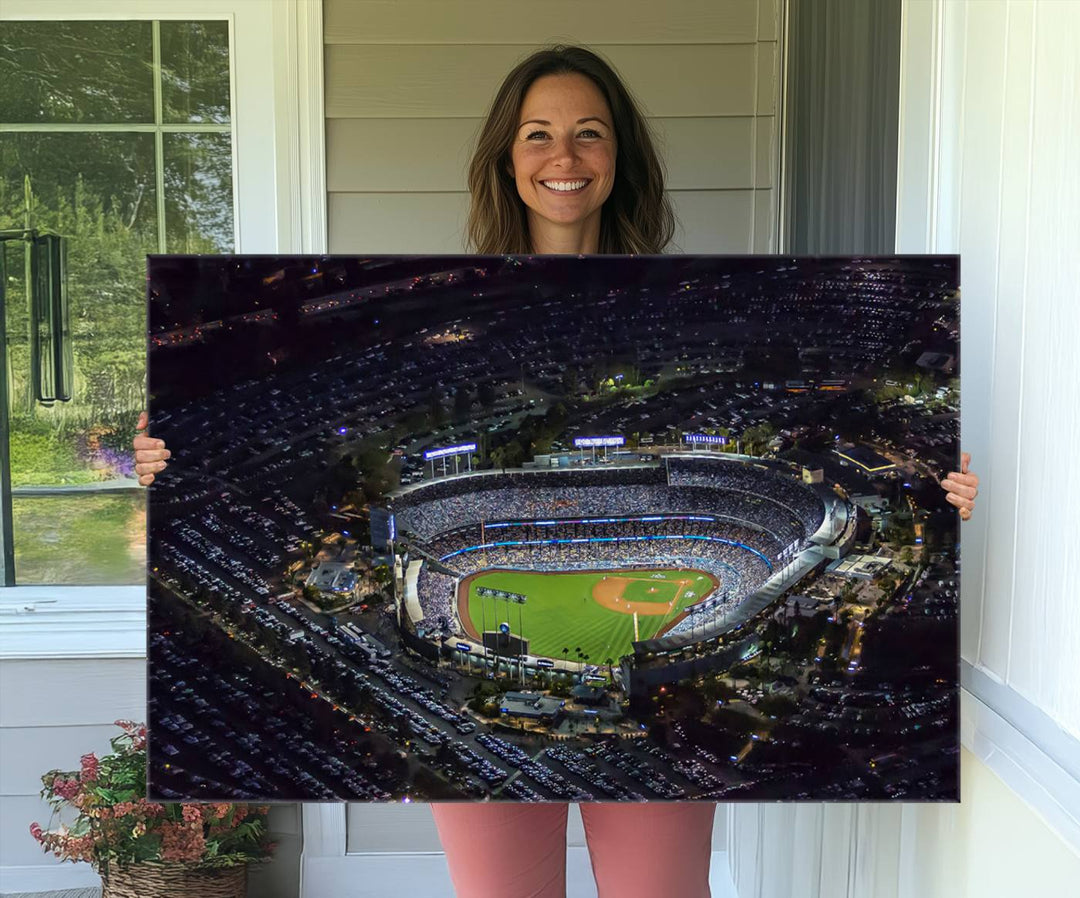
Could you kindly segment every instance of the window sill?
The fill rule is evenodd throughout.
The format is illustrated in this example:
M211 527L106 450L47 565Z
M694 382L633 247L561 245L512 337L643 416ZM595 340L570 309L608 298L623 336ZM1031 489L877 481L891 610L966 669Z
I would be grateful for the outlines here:
M44 586L20 586L0 589L0 659L123 658L146 657L146 591L144 586Z
M1075 850L1080 851L1080 744L1041 710L1015 691L994 681L982 671L965 660L961 665L961 743L1000 777L1010 789L1038 813Z

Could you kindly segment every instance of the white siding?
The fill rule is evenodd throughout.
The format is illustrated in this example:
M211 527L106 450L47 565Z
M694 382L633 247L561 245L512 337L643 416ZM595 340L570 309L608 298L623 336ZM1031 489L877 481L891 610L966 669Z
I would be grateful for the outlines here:
M426 0L329 0L325 3L328 230L331 253L373 253L462 252L467 200L465 173L477 132L496 87L512 65L540 45L559 41L589 44L611 60L645 107L658 138L679 223L672 250L701 254L776 250L776 169L779 83L779 0L712 3L701 0L678 0L661 8L647 0L549 3L542 8L544 21L574 22L572 31L537 35L533 4L491 0L466 6Z
M776 809L750 805L733 808L729 852L741 898L917 898L1001 898L1022 894L1074 894L1080 877L1080 696L1074 667L1080 648L1080 620L1074 587L1080 565L1080 479L1070 458L1080 436L1080 374L1074 340L1079 332L1080 140L1080 4L1045 0L1035 2L904 0L897 230L897 251L960 253L962 268L962 442L983 482L975 514L963 527L961 805L866 806L859 819L848 809L834 828L821 824L817 806L798 810L802 820L775 822ZM896 868L893 880L875 880L875 870ZM797 867L803 874L793 886L784 872Z
M945 806L913 803L885 806L873 804L732 805L733 833L729 855L734 883L740 898L1010 898L1020 895L1073 895L1080 872L1080 854L1069 846L973 754L962 751L962 802Z
M0 704L0 861L4 892L37 892L96 885L100 882L88 864L62 864L43 852L28 832L31 821L49 825L51 809L40 797L41 775L51 769L78 770L81 755L92 751L100 755L110 752L109 739L121 732L112 723L118 719L144 720L146 716L145 657L63 659L0 659L0 679L3 700ZM273 805L269 819L274 841L279 844L273 862L250 870L248 895L270 898L294 898L299 884L300 825L299 807L294 804Z
M1073 660L1080 652L1080 625L1074 583L1080 564L1080 476L1067 458L1080 437L1080 377L1074 339L1080 328L1076 288L1080 275L1076 244L1080 229L1080 70L1074 50L1080 38L1080 5L1052 0L1026 3L985 2L945 3L940 21L942 44L940 115L929 143L934 166L917 150L906 154L900 182L930 183L929 202L919 203L918 190L900 190L900 251L960 252L962 263L963 442L984 482L976 515L963 529L962 652L965 661L1044 713L1075 740L1080 739L1080 697ZM911 13L923 13L933 5L910 2Z
M39 796L41 775L52 768L78 770L80 755L93 751L102 754L111 750L107 739L120 733L111 723L117 719L142 720L145 714L145 663L138 659L91 659L79 660L2 660L0 666L3 700L0 704L0 800L4 804L0 819L0 869L56 864L29 835L29 824L35 820L46 827L52 810ZM82 872L95 881L87 866Z

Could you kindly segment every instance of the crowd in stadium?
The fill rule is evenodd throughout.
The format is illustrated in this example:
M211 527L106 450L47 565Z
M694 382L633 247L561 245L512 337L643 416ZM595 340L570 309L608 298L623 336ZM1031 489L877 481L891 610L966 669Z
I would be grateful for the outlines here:
M601 544L608 540L615 540L626 551L637 551L629 547L633 544L651 539L666 540L676 537L743 544L765 558L769 566L783 549L769 533L716 516L648 516L644 518L608 518L600 520L532 523L495 524L483 527L470 525L447 532L426 543L428 551L452 565L454 554L477 545L512 542L534 544L552 540L569 540L582 545L586 540Z
M671 487L702 487L735 491L744 491L753 495L763 495L782 504L801 519L809 535L816 531L824 517L824 509L820 499L798 480L756 466L708 459L672 457L668 464L668 482Z
M452 605L452 595L457 580L453 577L435 570L428 564L424 564L420 570L417 581L417 591L423 614L423 619L415 623L417 627L441 632L448 628L452 628L454 617Z
M816 495L794 479L733 462L699 460L700 469L671 461L672 481L669 485L664 467L486 474L442 480L400 496L394 503L398 532L411 532L425 540L466 523L671 513L719 514L754 523L773 534L780 548L814 534L824 517L824 508Z

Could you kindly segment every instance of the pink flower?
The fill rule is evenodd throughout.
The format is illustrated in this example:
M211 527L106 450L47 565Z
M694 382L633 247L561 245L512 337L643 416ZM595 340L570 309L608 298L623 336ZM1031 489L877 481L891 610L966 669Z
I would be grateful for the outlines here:
M198 823L202 822L202 812L198 806L189 804L182 807L182 816L185 821L191 823Z
M81 779L85 782L90 782L94 781L98 778L99 766L99 761L93 753L89 753L81 756Z
M164 822L161 827L162 840L161 845L161 858L165 861L171 861L192 862L201 859L205 846L205 840L201 827L194 824L174 822Z
M149 818L154 818L162 816L165 812L165 808L162 804L150 801L145 798L139 798L136 812Z
M41 826L37 822L33 822L30 826L30 832L32 836L36 841L41 842L43 841L43 831Z
M79 783L73 779L66 779L62 777L57 777L53 783L53 791L62 798L70 801L79 791Z

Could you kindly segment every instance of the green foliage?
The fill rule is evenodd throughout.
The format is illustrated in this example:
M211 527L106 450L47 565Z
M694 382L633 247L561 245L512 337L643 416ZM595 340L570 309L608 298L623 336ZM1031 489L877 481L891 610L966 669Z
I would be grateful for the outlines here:
M130 445L136 413L145 406L146 255L164 247L175 252L219 252L232 250L232 182L229 134L166 134L165 197L158 196L154 134L126 132L10 132L0 135L0 230L30 228L67 237L68 292L74 368L74 400L47 408L37 404L31 392L29 327L24 244L14 241L3 244L7 275L3 315L8 344L14 484L74 484L130 475ZM153 122L154 89L149 77L150 22L8 22L0 43L0 57L7 60L0 116L6 122ZM176 114L169 120L228 121L228 38L223 23L165 23L162 28L166 109ZM119 451L127 461L105 457L78 442L93 429L101 447ZM167 240L159 242L157 203L165 202Z
M114 752L99 759L93 753L82 755L80 771L65 772L53 769L42 776L41 796L53 808L53 816L66 811L78 811L75 821L56 831L45 831L36 822L30 826L31 835L49 852L64 860L91 862L95 869L106 873L113 864L122 868L137 862L180 862L203 870L269 860L274 846L269 840L266 816L270 806L249 809L247 805L227 803L159 803L146 800L146 727L127 721L116 721L124 733L110 740Z
M747 429L742 433L742 448L745 453L753 455L760 455L764 453L769 443L776 434L775 428L767 422Z
M785 696L770 695L764 697L757 701L756 708L763 713L779 718L783 718L792 714L797 710L797 703L790 698Z
M115 584L143 584L146 574L145 559L146 491L131 490L118 493L108 493L80 496L77 503L63 497L53 498L15 497L12 504L16 540L15 551L20 583Z

